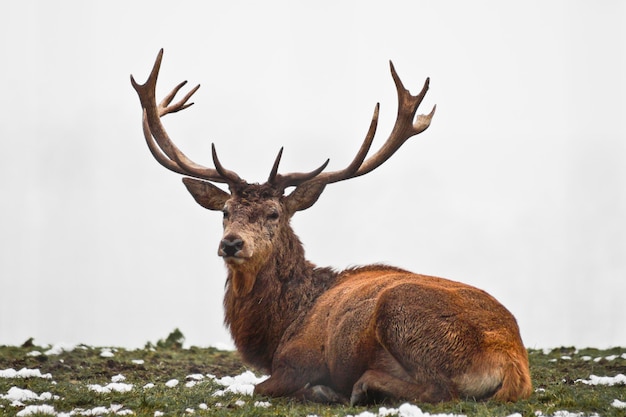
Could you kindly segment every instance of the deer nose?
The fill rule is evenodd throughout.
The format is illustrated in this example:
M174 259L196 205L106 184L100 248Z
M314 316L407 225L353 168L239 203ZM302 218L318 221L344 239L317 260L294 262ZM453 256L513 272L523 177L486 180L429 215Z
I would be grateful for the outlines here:
M242 250L244 243L242 239L238 238L225 238L221 240L219 255L223 257L232 257L236 256L238 252Z

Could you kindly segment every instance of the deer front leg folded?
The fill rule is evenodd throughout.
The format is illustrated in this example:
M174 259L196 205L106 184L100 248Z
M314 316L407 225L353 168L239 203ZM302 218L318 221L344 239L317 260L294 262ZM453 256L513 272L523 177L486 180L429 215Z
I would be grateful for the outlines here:
M328 373L325 366L317 364L314 366L309 366L299 363L296 367L283 363L278 365L273 369L271 377L256 386L254 392L255 395L261 395L271 397L292 397L302 401L331 404L348 404L348 399L327 385L324 385L324 380L328 379Z

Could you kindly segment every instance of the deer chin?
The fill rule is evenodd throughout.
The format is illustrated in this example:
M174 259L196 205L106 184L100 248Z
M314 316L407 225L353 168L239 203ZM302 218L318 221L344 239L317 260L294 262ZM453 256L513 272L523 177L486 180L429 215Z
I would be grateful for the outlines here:
M243 297L249 294L252 290L254 286L256 279L256 275L248 272L242 271L233 271L233 272L230 278L230 285L234 293L235 297Z
M229 283L235 296L238 297L242 297L248 295L252 290L256 281L257 275L260 269L260 265L251 258L244 258L230 257L224 259L230 272L229 277Z

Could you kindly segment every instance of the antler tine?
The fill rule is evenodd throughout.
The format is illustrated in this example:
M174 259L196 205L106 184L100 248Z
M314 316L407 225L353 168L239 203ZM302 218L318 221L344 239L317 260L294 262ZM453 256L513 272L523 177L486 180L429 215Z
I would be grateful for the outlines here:
M190 176L215 182L229 182L215 170L196 163L189 159L171 140L160 120L162 116L185 109L194 103L186 103L200 86L198 85L191 90L180 100L173 104L170 104L178 92L187 82L180 82L157 106L155 96L156 85L163 55L163 48L158 54L148 79L144 84L137 83L131 74L131 83L139 96L143 109L143 125L144 135L151 151L157 161L167 168L175 172Z
M377 104L365 139L352 163L343 170L323 173L314 180L328 184L360 176L368 173L380 166L398 150L407 139L424 131L429 126L436 109L435 105L429 114L414 116L429 87L429 78L427 78L419 94L415 97L404 87L391 61L390 62L390 69L396 87L398 98L398 111L395 124L389 137L378 151L367 159L365 158L370 148L375 135L378 121L379 105Z
M278 167L282 156L283 148L281 147L273 165L272 170L267 182L283 190L291 186L297 186L318 176L327 166L330 160L328 159L319 167L311 172L301 173L296 172L282 175L278 173Z
M212 142L212 156L215 167L220 176L224 178L229 185L235 184L243 182L243 181L235 172L225 169L219 160L217 154L216 149L214 144Z
M322 173L314 180L328 184L354 177L365 159L374 139L378 123L380 105L377 102L367 134L360 148L352 162L347 167L342 170Z
M375 169L391 157L409 138L422 132L428 128L436 109L435 105L428 115L419 115L415 118L417 110L429 88L429 78L426 78L421 91L417 96L413 96L404 86L396 71L392 62L390 60L390 70L395 83L398 97L398 108L396 121L390 135L381 148L373 155L366 160L354 176L363 175Z
M283 147L281 147L279 151L275 160L267 182L273 184L275 180L278 173L278 169L279 165L282 155L283 151Z

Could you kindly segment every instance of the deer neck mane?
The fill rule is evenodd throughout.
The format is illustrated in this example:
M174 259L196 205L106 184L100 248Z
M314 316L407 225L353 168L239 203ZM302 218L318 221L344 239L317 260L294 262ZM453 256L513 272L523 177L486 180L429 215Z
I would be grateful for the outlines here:
M272 254L256 275L252 289L244 294L237 291L233 282L238 278L229 268L224 302L225 316L224 320L239 351L246 362L263 370L269 371L274 353L283 335L289 327L308 311L319 296L334 283L337 273L329 268L318 268L310 262L306 260L301 242L291 229L287 227L287 232L282 238Z

